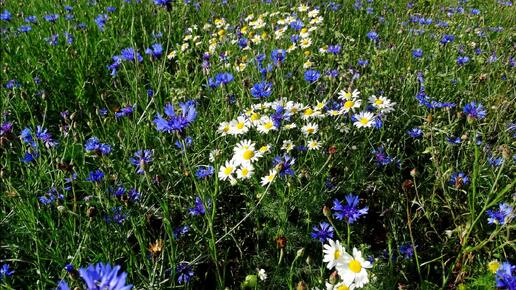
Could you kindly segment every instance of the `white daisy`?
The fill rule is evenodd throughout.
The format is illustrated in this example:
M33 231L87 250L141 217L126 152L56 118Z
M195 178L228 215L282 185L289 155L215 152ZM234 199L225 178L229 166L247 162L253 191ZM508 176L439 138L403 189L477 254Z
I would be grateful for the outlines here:
M327 269L331 270L332 269L338 264L342 264L344 261L343 254L345 253L344 248L340 243L340 241L333 241L332 239L328 239L328 244L323 245L323 251L324 255L323 262L329 263L327 265Z
M282 145L281 150L283 150L287 152L287 153L291 151L294 147L294 145L292 141L290 140L284 140Z
M372 105L377 108L383 113L388 113L394 111L394 105L396 105L396 103L391 101L387 98L383 96L378 97L374 95L372 95L372 96L368 98L368 100L371 104Z
M264 269L260 269L258 272L258 276L261 281L263 281L267 279L267 275L265 270Z
M355 289L355 285L353 284L349 285L345 284L347 283L341 282L334 285L327 282L326 283L326 289L329 290L351 290Z
M365 111L363 111L353 116L354 120L354 125L357 127L371 127L373 124L374 118L375 118L373 113Z
M237 166L230 160L229 160L225 162L225 165L221 166L219 170L218 177L221 180L230 180L230 181L234 179L233 173L234 173Z
M236 135L238 135L246 133L249 131L250 123L245 117L241 116L239 116L236 121L235 119L230 122L230 129L229 134Z
M262 154L269 153L271 149L271 146L267 144L268 145L265 145L259 148L258 151Z
M255 150L255 143L249 140L244 140L239 143L234 147L234 151L233 160L235 164L240 165L247 165L259 159L262 155L260 152Z
M257 125L257 130L261 133L262 133L266 134L272 130L277 130L277 128L274 123L272 119L268 116L267 116L260 118L260 122L258 126Z
M289 123L291 124L287 124L283 127L288 130L296 128L298 126L294 123Z
M344 103L341 109L343 113L346 113L350 111L354 111L355 109L360 108L362 101L359 99L347 99Z
M269 174L261 178L261 185L264 186L273 182L277 174L277 171L275 169L271 169L269 172Z
M356 89L351 92L352 91L341 90L339 93L339 99L343 100L354 99L358 98L360 94L360 92Z
M322 143L316 140L311 139L307 141L307 146L308 150L317 150L321 148L322 144Z
M218 128L217 131L217 132L223 136L228 135L230 131L231 127L229 122L224 122L220 123Z
M336 268L340 277L342 278L345 283L350 284L354 282L357 288L361 288L369 282L368 275L366 269L372 267L372 264L368 261L364 260L360 251L353 247L353 256L352 256L345 252L342 254L343 262L339 262Z
M303 38L300 42L300 47L304 49L305 48L307 48L311 46L312 42L313 41L309 38Z
M254 167L250 164L246 164L248 165L241 165L241 166L236 172L238 180L239 179L250 179L254 172Z
M315 123L309 123L305 125L301 128L302 133L306 136L316 134L318 130L318 125Z

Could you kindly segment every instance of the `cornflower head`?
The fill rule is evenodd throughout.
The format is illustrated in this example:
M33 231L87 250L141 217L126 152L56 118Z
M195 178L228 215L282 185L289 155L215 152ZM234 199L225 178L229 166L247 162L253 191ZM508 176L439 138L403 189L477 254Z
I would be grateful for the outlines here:
M293 158L286 154L285 154L281 156L278 156L280 155L274 157L272 164L276 169L276 170L281 178L287 175L293 176L295 175L295 171L292 167L295 163L295 158Z
M130 160L131 164L135 165L137 170L136 171L137 174L144 174L146 165L152 162L153 151L148 149L144 149L146 150L139 150L134 153L134 157L130 158Z
M333 239L334 233L334 229L329 223L325 222L321 222L318 226L314 226L313 228L313 232L311 233L311 237L314 239L318 239L321 243L325 243L328 239Z
M169 103L164 108L164 112L166 116L166 119L162 117L162 115L158 113L155 118L154 122L158 131L163 132L172 133L170 132L182 133L186 127L187 127L194 121L197 116L197 112L195 106L195 101L188 101L183 103L179 103L179 107L181 108L181 113L176 113L173 105Z
M99 263L95 264L91 264L84 268L80 268L79 271L81 277L84 281L89 290L129 290L134 286L130 284L126 284L127 273L123 272L120 272L121 267L117 265L113 267L108 263Z
M501 203L497 206L499 206L499 210L487 210L487 215L489 216L488 220L488 224L498 224L503 225L511 222L513 217L514 217L513 208L509 204L505 203Z
M359 201L358 196L350 194L345 197L347 204L344 205L337 199L334 200L332 210L334 210L334 216L339 220L345 219L349 224L353 223L368 212L368 206L360 209L357 208Z

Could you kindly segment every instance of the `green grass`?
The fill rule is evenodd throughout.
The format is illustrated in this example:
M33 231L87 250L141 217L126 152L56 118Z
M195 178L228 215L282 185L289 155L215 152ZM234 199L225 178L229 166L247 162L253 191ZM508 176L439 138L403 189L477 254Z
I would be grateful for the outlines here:
M365 289L457 289L495 289L495 275L486 268L491 260L515 262L514 221L502 225L488 224L486 210L495 210L502 201L514 207L515 132L507 127L516 120L514 67L509 63L514 55L514 8L491 1L416 1L410 10L406 1L374 1L357 10L349 0L334 12L318 0L308 4L319 7L323 20L311 34L312 46L287 52L285 61L264 75L263 80L272 83L272 95L259 101L249 93L253 85L262 80L254 58L264 52L268 66L272 50L290 47L291 27L281 39L274 39L274 25L265 17L268 39L244 51L231 41L250 13L291 13L298 1L274 1L270 4L257 1L202 1L200 8L178 1L168 10L147 0L140 4L121 1L49 1L1 2L0 11L7 9L12 14L11 21L1 21L0 123L13 123L13 133L0 135L0 266L7 263L16 273L0 280L1 289L53 289L62 278L72 287L83 285L80 278L64 271L67 262L78 268L102 261L120 265L136 289L239 289L248 275L256 275L258 269L265 269L269 278L257 282L256 289L294 289L299 282L322 289L331 272L322 261L322 244L309 236L313 227L327 220L322 208L352 192L360 197L360 207L368 206L368 213L349 226L343 221L331 219L346 250L356 247L375 260ZM217 131L219 124L236 118L254 104L282 99L313 106L319 101L337 101L339 90L359 89L364 109L369 95L383 95L396 103L394 112L385 115L382 129L356 128L348 116L311 119L320 126L316 137L324 144L318 151L293 150L295 176L279 177L270 185L260 186L260 179L268 173L285 139L302 146L307 139L299 130L307 121L292 117L299 129L274 131L265 135L253 129L243 136L222 136ZM255 176L234 185L216 178L220 166L233 155L233 146L247 138L258 145L271 144L271 151L255 163ZM177 104L189 100L196 101L197 119L180 134L158 132L153 121L167 103ZM35 131L38 125L45 127L60 144L50 149L37 140L39 157L34 162L22 163L23 153L36 151L18 137L25 127ZM203 68L203 55L208 49L216 18L226 19L225 37L210 58L210 68ZM434 100L456 103L454 108L430 109L419 104L415 96L419 93L418 71L424 76L424 92ZM145 60L137 64L124 60L113 78L108 67L124 48L135 47ZM153 149L153 160L139 176L129 160L139 149ZM92 135L113 148L111 154L100 157L85 151L84 144ZM463 106L473 101L485 105L487 117L475 121L463 114ZM110 189L122 186L142 193L137 203L114 196ZM188 261L195 273L189 284L178 284L177 265ZM209 79L222 72L231 72L235 80L219 88L208 88ZM371 151L381 146L397 161L378 167ZM314 83L305 82L303 64L309 59L322 76ZM37 199L55 186L65 197L46 206ZM118 206L128 218L122 223L106 223L105 216ZM188 28L197 25L192 35L200 37L183 53L180 48ZM453 172L465 172L470 184L456 187L448 182ZM155 42L163 45L163 56L153 60L143 52ZM205 216L193 216L188 213L198 195L206 207ZM214 165L215 175L199 180L194 175L201 165ZM16 32L28 15L38 16L29 33ZM338 55L318 52L321 46L338 43L342 48ZM85 181L91 171L98 169L106 174L99 184ZM398 249L407 243L415 246L415 256L405 259ZM127 106L135 106L131 116L116 118L115 112ZM432 20L431 26L409 22L413 14ZM417 126L423 130L423 138L413 139L405 132ZM174 229L189 224L189 234L174 239ZM103 31L94 22L99 13L109 15ZM163 249L153 256L148 245L162 239ZM189 135L193 143L182 152L174 142L184 142ZM62 190L73 171L78 174L69 191ZM502 166L494 167L488 163L491 156L504 158ZM444 34L454 35L456 40L445 45L438 43ZM72 5L74 20L66 20L64 5ZM44 21L44 14L59 13L56 23ZM330 68L340 71L337 79L323 76ZM452 136L463 138L461 144L451 145L445 139ZM463 54L471 58L465 65L457 65L457 57ZM44 40L54 34L60 34L55 47ZM374 30L381 39L376 43L365 36ZM447 10L462 6L465 12L447 15ZM423 58L413 58L411 50L423 49ZM64 32L73 34L73 44L66 44ZM239 73L234 65L246 61L247 67ZM279 249L278 237L286 238L286 248ZM8 81L16 80L21 86L7 89ZM221 154L211 162L210 155L216 148ZM179 51L174 59L166 58L173 49ZM107 117L98 113L100 108L108 108ZM366 66L356 65L359 60L369 60ZM108 6L117 7L115 12L105 12ZM78 23L86 23L85 29L76 29ZM218 55L227 52L226 63ZM471 14L473 8L481 10L479 15ZM499 60L488 61L494 52ZM437 24L446 20L447 28ZM59 113L69 111L65 119ZM483 143L476 144L477 134Z

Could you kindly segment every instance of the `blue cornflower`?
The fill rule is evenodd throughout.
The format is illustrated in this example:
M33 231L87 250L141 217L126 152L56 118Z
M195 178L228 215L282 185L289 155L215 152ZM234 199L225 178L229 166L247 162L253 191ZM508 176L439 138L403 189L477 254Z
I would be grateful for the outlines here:
M199 179L204 179L213 175L214 173L214 167L209 165L207 166L202 166L195 172L195 176Z
M109 224L113 222L116 222L117 224L121 224L126 220L127 216L126 214L123 214L121 205L118 207L114 207L111 209L112 215L113 216L110 216L106 215L105 218L106 223ZM105 288L98 288L99 290L103 290Z
M38 199L42 204L47 205L57 200L58 199L64 199L64 195L59 193L55 187L52 187L45 195L41 196L38 197Z
M6 82L8 83L5 84L5 88L10 89L21 87L21 85L17 80L13 79Z
M74 272L75 270L74 266L72 264L68 263L64 266L64 269L69 273Z
M320 72L316 70L308 70L304 73L304 77L305 81L311 82L311 83L316 81L318 80L320 76Z
M462 140L460 137L456 137L452 136L451 137L447 137L446 140L448 143L454 145L461 144Z
M415 58L421 58L423 55L423 50L421 49L416 49L412 50L412 56Z
M154 4L157 5L166 7L167 6L171 4L172 0L154 0Z
M241 37L240 39L239 37L238 44L240 47L241 48L246 48L248 45L248 39L244 37Z
M410 243L405 243L407 244L404 244L399 247L399 251L401 255L403 255L405 259L409 259L413 257L414 253L414 249Z
M101 143L97 137L93 136L87 140L84 146L85 150L88 152L93 152L98 155L108 155L112 150L111 146L107 144L103 143Z
M182 236L186 235L190 230L190 226L186 225L184 225L182 226L176 227L173 231L173 235L175 240L179 239Z
M463 172L456 172L452 174L449 181L449 184L454 186L457 189L469 184L469 177Z
M358 219L363 215L368 214L368 206L360 209L357 208L359 200L358 196L352 195L354 194L350 194L345 197L347 204L348 205L344 205L337 199L334 200L332 209L335 211L333 216L339 220L345 219L350 224L354 223Z
M117 8L112 6L108 6L106 9L106 11L111 13L116 11Z
M11 133L12 131L13 126L12 123L8 122L5 122L0 125L0 137Z
M504 160L503 157L496 157L493 155L492 155L487 158L487 160L489 165L493 167L499 167L503 164Z
M233 81L234 78L232 74L227 72L223 73L220 73L215 76L215 78L216 82L220 85L225 85L232 81Z
M441 44L445 44L453 42L455 40L455 36L451 35L449 35L445 34L445 36L444 34L440 41Z
M163 52L163 48L161 44L160 43L156 43L151 46L151 47L146 49L144 53L148 55L152 57L150 58L156 59L160 58L162 56Z
M192 145L193 139L191 136L188 136L184 138L183 142L180 141L182 140L176 140L174 144L175 144L176 148L177 148L183 152L184 152L185 149L190 147Z
M98 183L101 182L104 177L104 173L100 170L98 169L94 171L90 171L89 176L89 177L84 180L94 182Z
M339 71L336 69L333 69L326 71L326 75L330 78L335 78L339 76Z
M416 128L413 128L407 131L407 135L408 134L413 138L419 138L423 135L423 131L419 128L415 127Z
M54 35L49 36L51 37L45 38L45 40L49 45L56 46L58 44L59 36L58 34L52 34Z
M475 102L471 102L471 103L465 105L463 111L467 116L470 119L477 119L479 120L485 118L487 114L487 112L484 106L480 103Z
M119 55L117 55L112 57L113 63L110 65L106 67L110 70L111 70L111 76L115 76L117 75L117 71L119 67L122 63L123 58Z
M516 266L512 265L508 262L504 262L499 266L501 267L497 270L495 280L496 278L496 287L501 289L505 289L512 290L516 289Z
M141 193L136 190L138 189L134 188L131 188L128 193L127 193L130 200L135 202L140 200L141 196Z
M66 43L69 45L73 44L73 35L69 34L71 33L66 32L62 33L64 34Z
M128 106L121 108L117 111L115 113L115 117L117 118L124 117L128 116L132 114L134 110L134 106L132 106L128 105Z
M271 95L272 91L272 83L266 82L267 81L262 81L253 85L251 89L251 93L253 97L258 99L261 98L269 97Z
M31 146L33 147L37 147L37 146L33 138L31 129L27 128L25 128L21 131L20 138L23 143L27 143Z
M120 56L123 60L127 61L136 62L142 62L143 60L143 58L138 51L131 47L120 50L122 51Z
M37 21L37 17L32 15L27 17L23 20L27 23L36 23Z
M51 14L47 15L44 15L43 18L48 22L54 23L59 17L59 15L57 14Z
M290 23L290 27L295 30L297 31L301 30L304 26L304 23L299 19L296 20Z
M98 27L103 33L105 26L105 25L108 19L108 15L106 14L99 14L94 20Z
M295 172L293 168L292 167L295 163L295 158L293 158L286 154L282 155L284 156L279 156L279 155L274 157L272 164L278 171L280 177L283 177L287 175L294 176Z
M366 36L371 40L376 42L377 41L379 40L379 36L376 32L372 31L368 32Z
M321 243L325 243L327 239L333 239L334 233L334 229L329 223L325 222L320 222L319 226L315 226L313 227L313 231L310 236L314 239L318 239Z
M0 20L5 21L10 21L12 16L12 15L8 10L4 9L2 13L0 13Z
M359 66L364 67L368 65L369 61L366 59L359 59L357 63L358 65Z
M335 54L339 54L341 50L341 46L339 45L329 45L327 49L327 52L330 53Z
M79 271L81 277L87 285L88 289L93 290L129 290L134 286L130 284L126 285L127 272L120 272L121 267L117 265L113 267L108 263L106 264L102 263L98 263L94 265L90 264L87 268L80 268Z
M22 156L21 161L24 163L28 163L34 161L35 161L35 159L39 157L39 153L37 152L25 152L23 158Z
M499 210L487 210L486 212L489 217L488 220L488 224L498 224L503 225L507 223L510 223L513 217L514 217L513 213L513 209L509 204L505 203L501 203L497 206L499 206Z
M469 62L470 58L467 56L459 56L457 59L457 64L459 65L463 65Z
M381 146L377 148L372 150L371 152L374 156L374 159L377 166L383 166L387 165L391 163L396 160L393 157L389 156L386 154L384 149L383 146Z
M284 61L286 57L286 53L285 50L281 49L276 49L271 52L271 60L273 61L274 65L282 64Z
M9 264L3 264L1 268L0 269L0 281L3 280L4 277L8 277L13 275L15 271L10 269L10 268Z
M195 200L194 207L190 208L188 211L190 215L195 216L204 216L206 211L206 209L200 197L196 197ZM208 205L209 207L209 203L208 201Z
M18 30L18 31L22 33L26 33L32 30L32 27L29 25L23 25L19 27Z
M69 286L65 280L60 280L57 284L56 290L71 290Z
M480 10L478 9L471 9L471 14L474 15L479 15L480 14Z
M164 113L169 118L165 119L158 113L155 118L154 121L157 131L170 133L173 132L178 132L180 133L196 119L197 113L195 106L195 102L191 101L186 102L178 104L181 109L181 114L176 114L175 110L173 105L169 103L164 108Z
M191 266L187 263L185 262L183 262L179 264L176 269L176 272L178 276L178 283L180 284L189 283L190 279L194 276L194 273Z
M146 165L152 161L153 150L146 149L144 150L139 150L134 153L134 157L130 159L131 164L135 165L137 169L136 172L138 174L144 174Z

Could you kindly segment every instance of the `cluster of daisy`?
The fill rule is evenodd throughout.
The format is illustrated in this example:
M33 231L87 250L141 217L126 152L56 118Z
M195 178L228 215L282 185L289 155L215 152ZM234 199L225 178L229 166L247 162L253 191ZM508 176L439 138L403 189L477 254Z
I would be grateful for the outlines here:
M368 99L368 105L365 111L362 107L363 100L360 97L360 91L356 90L341 90L339 93L339 99L343 102L341 108L338 110L332 110L332 115L350 114L354 125L355 126L360 128L365 127L381 127L382 117L391 112L394 111L394 106L397 104L384 96L379 96L371 95Z
M364 259L361 252L354 247L351 254L346 252L343 245L338 240L336 241L329 239L327 244L325 244L323 249L324 257L323 261L327 263L327 268L331 270L335 269L341 281L336 281L326 282L327 289L336 290L344 290L342 289L351 290L357 288L361 288L369 282L368 274L366 269L372 268L372 263L369 261Z
M263 45L270 46L284 47L282 53L302 50L304 56L308 57L314 53L310 50L316 42L316 33L324 19L317 8L311 8L306 5L302 4L287 11L266 12L259 14L249 14L239 23L231 24L224 18L215 18L212 22L206 23L200 28L196 25L185 29L183 40L175 45L168 55L168 59L174 59L180 55L184 55L195 50L199 47L204 47L203 57L206 59L202 66L211 66L209 60L213 55L217 55L225 68L233 67L236 72L244 71L252 59L253 55L245 55L246 51L253 54L256 49ZM314 51L322 53L334 53L340 50L340 46L324 45ZM245 54L232 58L228 48L236 45ZM312 62L308 58L302 67L307 68L312 67Z

